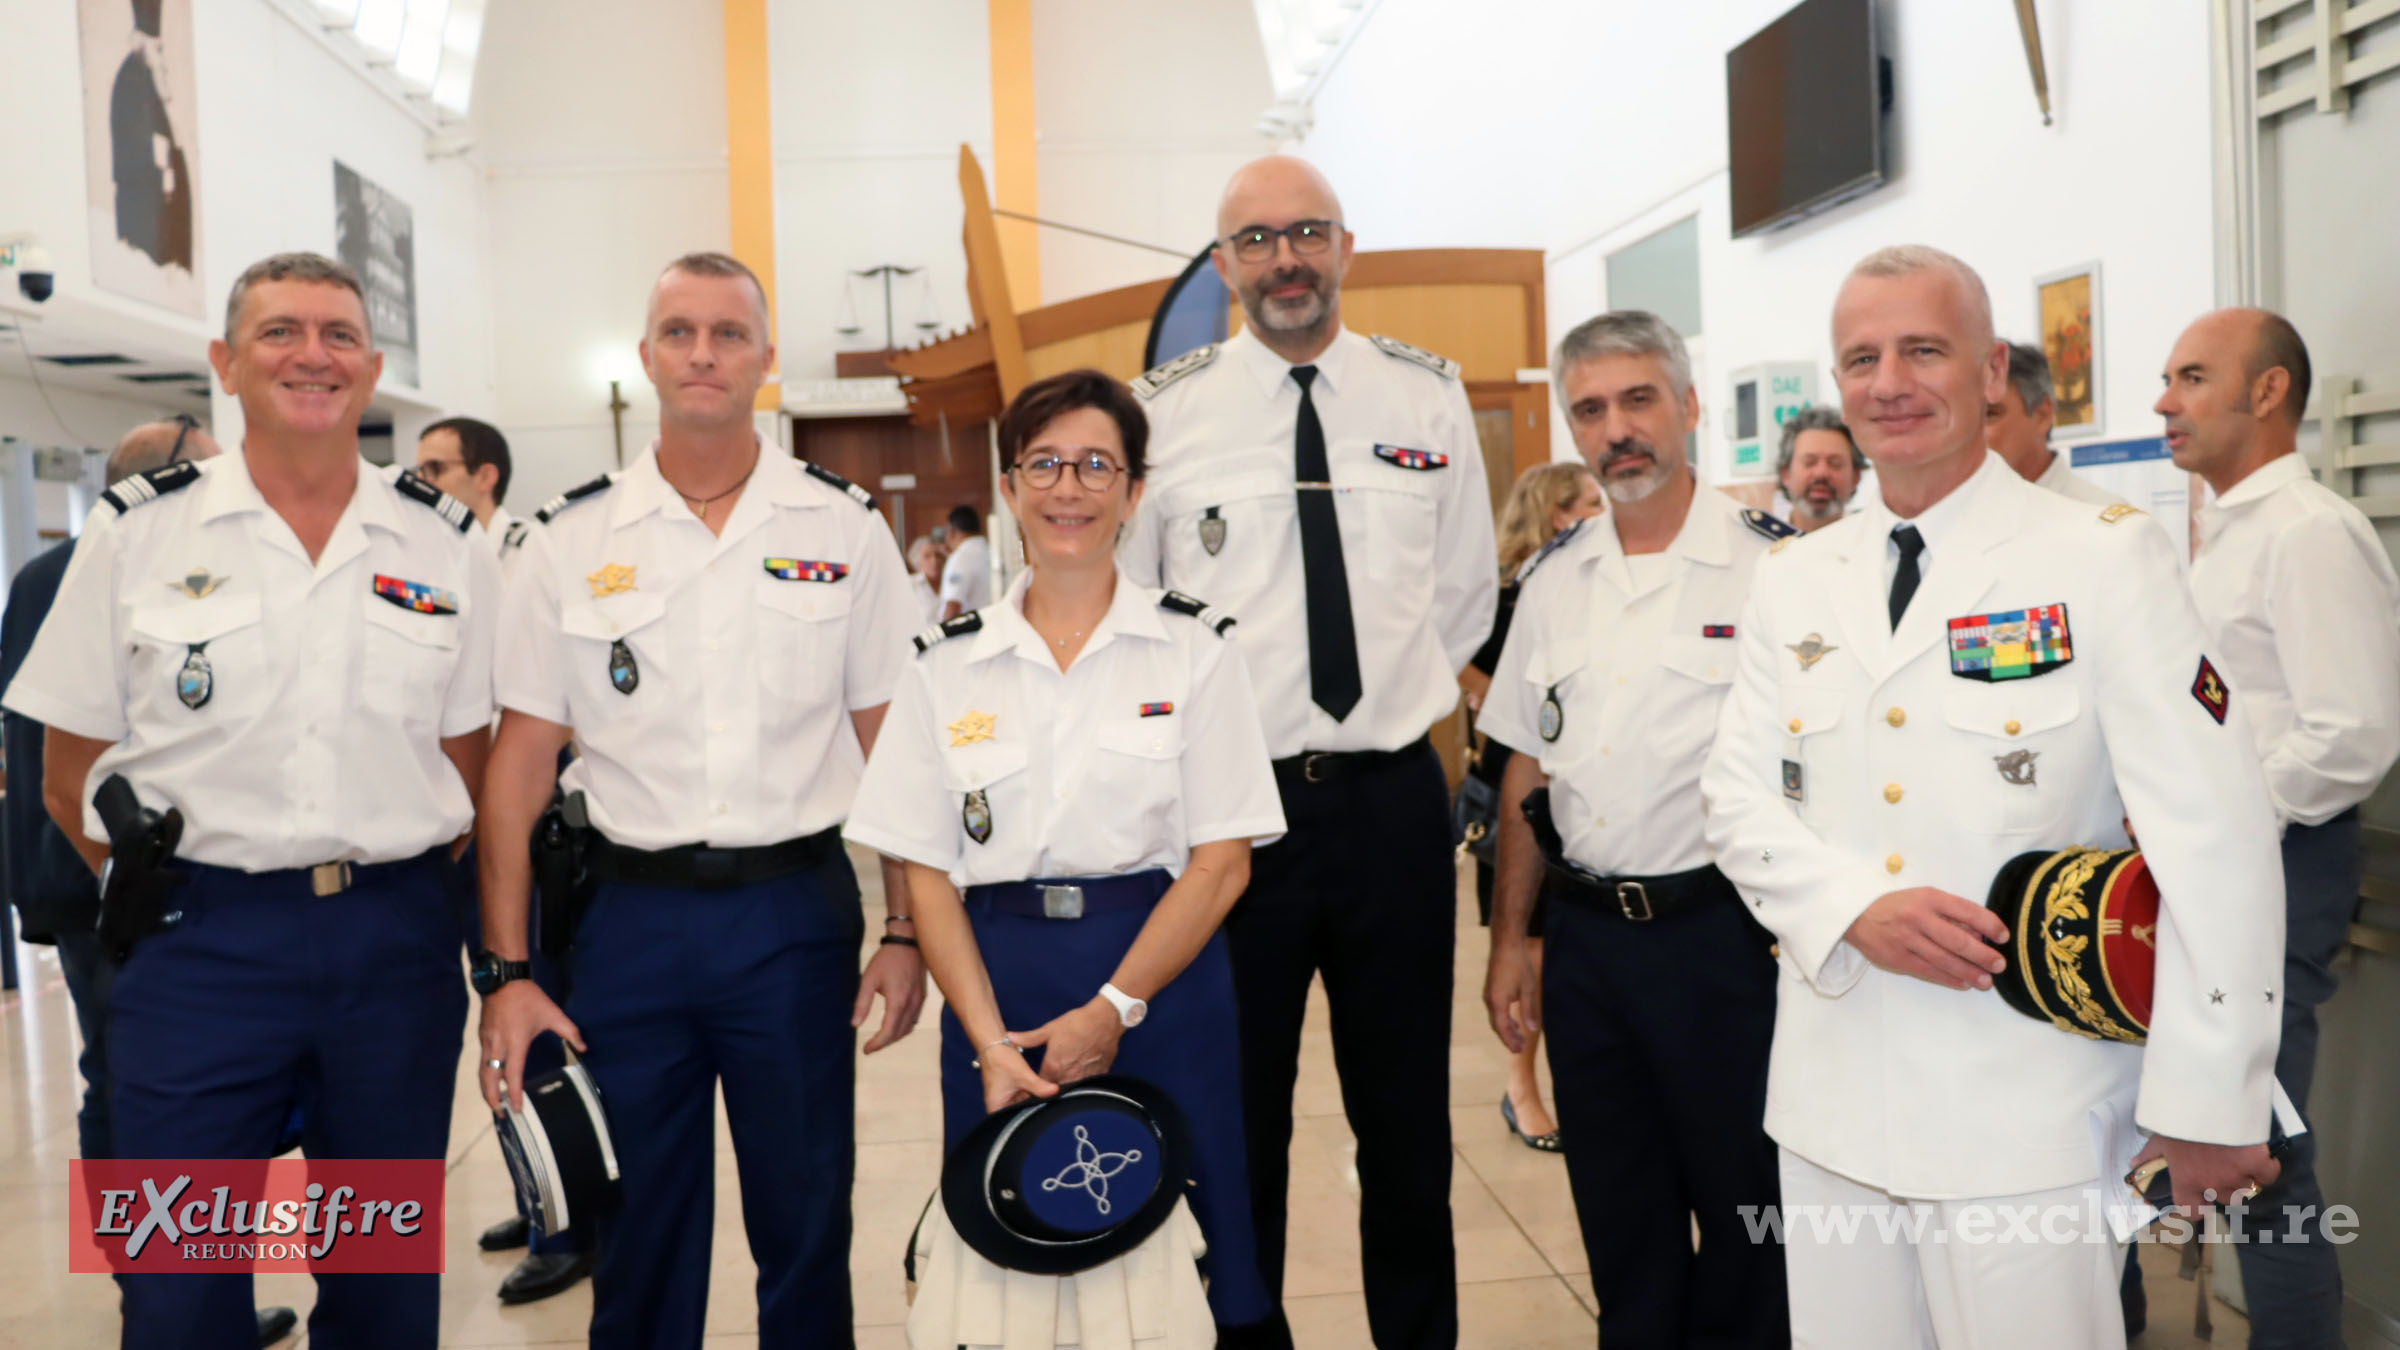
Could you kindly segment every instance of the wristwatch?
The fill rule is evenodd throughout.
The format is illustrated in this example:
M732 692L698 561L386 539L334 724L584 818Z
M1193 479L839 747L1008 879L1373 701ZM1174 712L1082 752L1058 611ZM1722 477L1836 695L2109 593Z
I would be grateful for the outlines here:
M1124 1028L1131 1029L1141 1024L1147 1016L1148 1006L1146 1001L1126 994L1111 983L1104 983L1099 992L1116 1010Z
M470 971L472 986L480 996L489 996L512 981L530 978L532 971L531 962L507 960L487 951L477 955L471 964Z

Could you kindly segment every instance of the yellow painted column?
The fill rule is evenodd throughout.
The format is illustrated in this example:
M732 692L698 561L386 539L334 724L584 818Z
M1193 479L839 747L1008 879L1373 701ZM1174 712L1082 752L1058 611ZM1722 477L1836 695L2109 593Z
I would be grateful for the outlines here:
M996 210L1038 215L1038 165L1033 74L1032 0L988 0L994 137L993 198ZM996 222L1011 295L1023 309L1042 304L1038 228L1030 222L1001 218Z
M731 253L756 271L765 291L772 330L777 300L775 261L774 194L767 0L723 0L731 233ZM755 406L762 412L781 407L780 376L771 372Z

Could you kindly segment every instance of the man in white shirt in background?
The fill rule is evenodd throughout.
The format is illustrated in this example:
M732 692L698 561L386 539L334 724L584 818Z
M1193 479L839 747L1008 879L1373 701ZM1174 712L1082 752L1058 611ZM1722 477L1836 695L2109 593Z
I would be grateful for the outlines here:
M2067 455L2054 450L2049 442L2056 415L2054 382L2047 358L2037 345L2009 342L2007 385L2000 399L1986 408L1986 444L2025 480L2070 498L2103 507L2119 503L2120 498L2073 472Z
M2281 316L2250 308L2207 314L2185 331L2168 359L2159 411L2175 464L2206 478L2216 499L2201 510L2190 586L2228 681L2245 695L2268 786L2281 825L2287 933L2277 1077L2305 1114L2318 1035L2316 1010L2336 989L2331 964L2346 937L2361 887L2359 805L2400 755L2400 580L2373 526L2355 506L2315 481L2295 445L2311 382L2310 360L2299 333ZM2279 1346L2341 1345L2341 1278L2335 1250L2319 1226L2325 1202L2314 1171L2315 1135L2294 1138L2280 1179L2251 1202L2243 1221L2251 1240L2237 1247L2253 1326Z
M939 617L944 620L983 608L993 602L990 547L982 531L983 521L973 506L964 504L954 507L946 519L950 537L955 541L942 571L940 593L942 604Z
M512 461L505 436L491 424L469 417L453 417L434 423L420 433L414 469L417 475L465 504L485 530L488 544L500 554L504 566L522 543L530 524L514 517L502 506L512 475Z

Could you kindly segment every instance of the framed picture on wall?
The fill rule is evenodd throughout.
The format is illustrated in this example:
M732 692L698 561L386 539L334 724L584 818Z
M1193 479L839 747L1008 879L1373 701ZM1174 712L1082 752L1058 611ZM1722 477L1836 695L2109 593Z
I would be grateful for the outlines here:
M2101 306L2101 266L2097 261L2035 278L2039 342L2049 362L2056 394L2055 437L2062 440L2085 439L2102 435Z

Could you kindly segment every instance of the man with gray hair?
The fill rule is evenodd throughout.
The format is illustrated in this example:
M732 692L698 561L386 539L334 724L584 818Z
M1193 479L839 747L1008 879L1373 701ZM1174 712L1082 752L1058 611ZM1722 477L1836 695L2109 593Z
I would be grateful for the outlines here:
M2037 345L2011 341L2007 347L2007 384L2000 397L1986 407L1986 444L2023 478L2049 490L2098 507L2116 505L2121 499L2073 472L2067 455L2054 451L2049 442L2056 415L2055 390L2047 357Z
M2126 1335L2117 1292L2125 1250L2101 1216L2132 1198L2121 1180L2133 1166L2163 1157L2184 1213L2256 1192L2279 1173L2266 1145L2282 989L2283 889L2272 810L2239 693L2227 686L2163 532L2027 484L1984 444L1984 409L2001 397L2007 366L1980 278L1954 256L1917 245L1870 254L1841 285L1833 309L1835 368L1846 420L1878 474L1875 497L1816 538L1761 564L1743 617L1730 697L1702 780L1713 856L1779 945L1780 978L1765 1124L1778 1146L1794 1343L1837 1346L2018 1345L2118 1350ZM1994 990L2066 966L2062 986L2094 988L2081 959L2108 946L2057 927L2076 898L2065 881L2044 900L1998 880L2024 854L2128 849L2129 820L2161 897L2158 917L2112 954L2156 962L2148 1020L2129 1027L2086 998L2051 1018L2023 1013ZM2089 878L2107 855L2069 852L2052 870ZM1985 905L1998 888L2011 919Z
M1782 497L1790 506L1789 524L1802 533L1813 532L1841 518L1855 494L1866 464L1837 408L1814 406L1803 409L1783 424L1776 472Z
M1513 1052L1546 1023L1563 1152L1600 1310L1600 1344L1782 1347L1789 1343L1781 1249L1751 1240L1740 1217L1777 1204L1777 1155L1762 1126L1776 979L1770 939L1708 856L1699 780L1734 668L1736 622L1756 566L1793 528L1696 481L1684 449L1699 409L1681 336L1651 313L1621 310L1583 322L1559 344L1553 379L1576 449L1616 505L1559 535L1530 566L1478 726L1514 751L1503 777L1486 1005L1493 1027ZM1526 927L1536 894L1546 894L1545 954L1536 971Z

